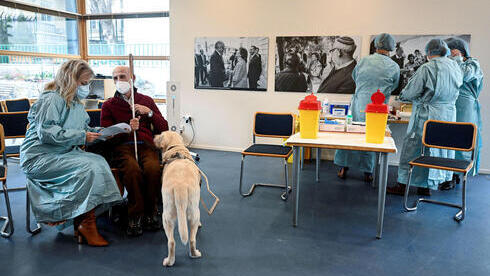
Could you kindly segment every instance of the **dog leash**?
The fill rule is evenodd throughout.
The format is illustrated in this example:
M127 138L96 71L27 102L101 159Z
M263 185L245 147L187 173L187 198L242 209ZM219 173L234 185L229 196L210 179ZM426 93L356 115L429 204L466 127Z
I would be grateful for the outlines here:
M200 199L201 203L202 204L204 209L207 211L208 215L211 215L214 211L216 207L220 200L219 199L214 193L210 190L207 176L202 171L199 167L197 167L201 175L205 180L208 193L213 197L215 198L215 200L213 204L209 210L201 197Z
M178 159L186 159L192 161L196 166L197 167L200 174L204 179L206 183L206 187L208 192L215 200L213 204L209 210L207 206L202 198L203 197L200 197L200 201L203 207L210 216L214 211L216 207L220 200L210 189L208 179L206 175L197 165L192 157L191 158L183 156L181 158L180 156L176 158L171 158L168 160L164 161L165 164L167 164ZM178 147L182 147L186 150L188 149L182 144L175 144L177 145L172 145L168 147L167 146L167 151Z

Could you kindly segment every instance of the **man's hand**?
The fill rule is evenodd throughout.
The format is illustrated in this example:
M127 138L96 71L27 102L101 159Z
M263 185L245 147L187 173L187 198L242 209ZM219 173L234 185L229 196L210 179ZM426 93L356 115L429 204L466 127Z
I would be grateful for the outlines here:
M97 139L97 138L101 136L101 134L100 133L92 132L86 132L86 143L90 143Z
M133 105L135 106L135 112L142 115L148 114L151 110L151 109L143 105L137 104Z
M135 131L139 129L139 117L135 118L130 120L130 125L132 130Z

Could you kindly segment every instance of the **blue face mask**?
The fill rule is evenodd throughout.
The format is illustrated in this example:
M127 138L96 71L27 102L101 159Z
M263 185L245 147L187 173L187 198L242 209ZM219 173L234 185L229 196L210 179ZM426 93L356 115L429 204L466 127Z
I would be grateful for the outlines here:
M78 86L77 91L77 97L80 99L84 99L88 96L90 91L89 90L89 84L85 85L82 85Z

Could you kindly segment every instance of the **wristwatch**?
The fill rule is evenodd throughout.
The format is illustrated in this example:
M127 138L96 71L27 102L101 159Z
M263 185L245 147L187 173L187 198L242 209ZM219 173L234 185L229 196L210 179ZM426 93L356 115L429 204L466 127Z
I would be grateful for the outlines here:
M147 115L150 119L153 115L153 112L154 111L150 110Z

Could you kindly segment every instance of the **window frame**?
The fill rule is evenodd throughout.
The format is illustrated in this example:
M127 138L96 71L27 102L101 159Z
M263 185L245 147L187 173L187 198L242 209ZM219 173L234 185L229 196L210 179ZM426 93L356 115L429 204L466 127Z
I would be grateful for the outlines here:
M77 9L77 13L54 9L46 8L32 4L29 4L13 0L5 0L0 2L0 6L3 6L16 9L65 18L76 19L78 26L78 39L79 55L67 54L58 54L39 52L29 52L5 50L0 50L0 56L25 56L45 58L81 59L89 62L89 60L127 60L128 56L117 55L99 56L88 55L88 47L89 35L87 31L87 25L90 20L117 19L152 18L170 17L169 11L138 12L103 14L86 14L86 0L76 0ZM133 56L135 60L154 60L169 61L171 56L158 56L152 55L150 56ZM157 99L162 103L165 99Z

